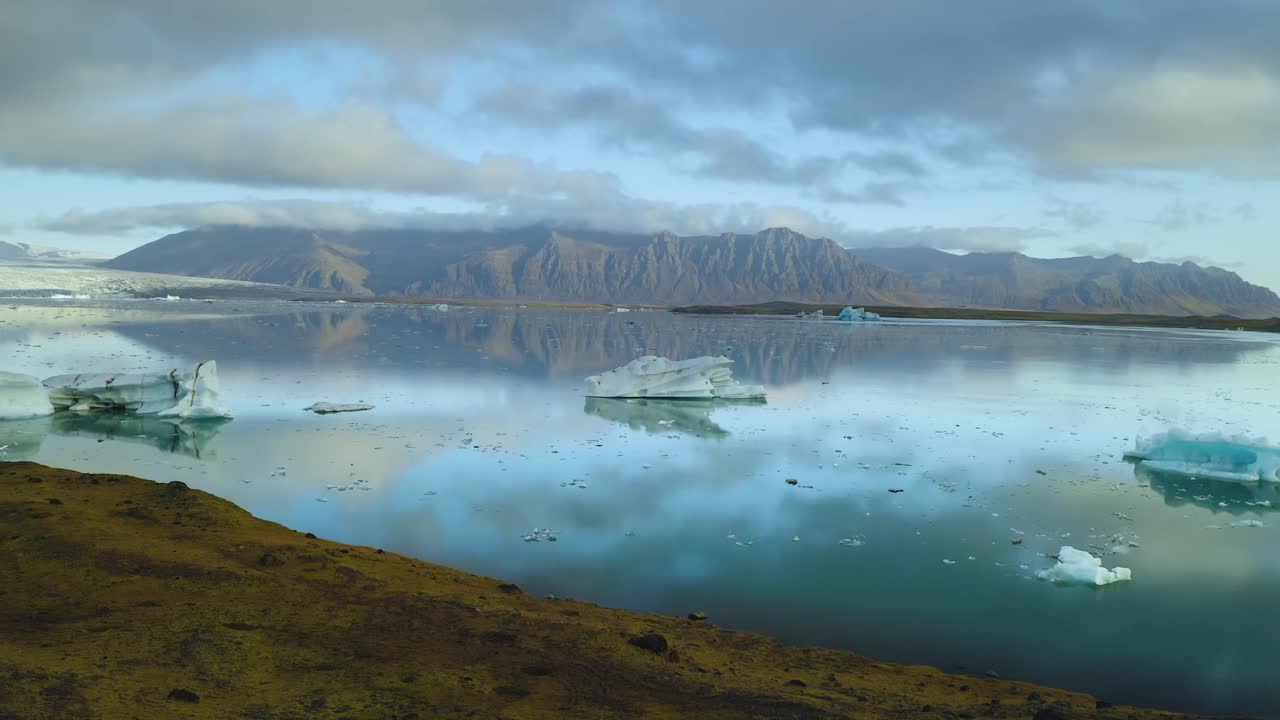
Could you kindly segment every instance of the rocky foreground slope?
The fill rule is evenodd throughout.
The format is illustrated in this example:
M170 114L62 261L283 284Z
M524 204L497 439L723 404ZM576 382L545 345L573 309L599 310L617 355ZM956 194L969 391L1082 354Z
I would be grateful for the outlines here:
M947 675L930 668L876 662L850 653L785 646L757 635L728 631L703 622L600 608L585 602L533 598L514 586L380 550L331 542L252 517L229 502L178 483L160 484L126 476L84 474L27 463L0 463L0 717L27 720L111 718L724 718L1090 718L1173 719L1177 714L1111 706L1084 695L994 679Z

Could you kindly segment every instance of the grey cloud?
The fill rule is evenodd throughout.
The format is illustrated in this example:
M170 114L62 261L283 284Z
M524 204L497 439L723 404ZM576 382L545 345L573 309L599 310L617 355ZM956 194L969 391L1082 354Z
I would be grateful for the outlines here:
M605 173L562 170L512 155L489 155L470 162L417 142L381 106L354 102L315 112L284 100L269 101L240 95L223 95L179 102L144 113L105 110L77 112L75 108L28 109L0 107L0 160L11 165L60 170L103 171L115 174L162 179L198 179L250 185L322 188L351 188L424 193L497 203L518 195L555 196L581 191L588 186L611 186L617 179Z
M1078 231L1089 229L1101 223L1103 219L1102 213L1094 206L1085 203L1071 202L1056 198L1052 198L1050 209L1044 214L1048 217L1058 219L1070 229Z
M945 250L984 252L1020 252L1026 250L1030 240L1052 237L1056 234L1043 228L1027 227L986 226L952 227L919 226L887 229L878 231L858 231L847 234L841 241L846 247L927 247Z
M1147 243L1139 242L1119 242L1112 245L1104 245L1093 243L1075 245L1069 248L1070 252L1083 256L1102 258L1118 254L1131 259L1140 260L1149 256L1150 247Z
M1181 232L1194 226L1208 224L1216 220L1205 210L1188 207L1181 199L1164 206L1153 219L1145 221L1149 224L1154 225L1168 232Z
M721 232L754 232L766 227L787 227L812 236L837 236L847 231L841 223L792 207L759 205L754 203L681 205L630 198L619 194L607 193L550 201L517 201L497 212L441 213L424 210L388 211L354 203L300 199L179 203L115 208L93 211L74 209L56 216L36 219L29 225L35 229L81 235L116 235L139 230L164 230L215 225L231 225L313 228L340 230L426 228L493 228L522 226L541 222L567 226L632 232L669 230L683 234L713 234Z
M702 128L680 121L669 99L642 98L623 88L598 85L572 89L557 89L537 84L507 84L476 99L475 110L503 122L546 131L560 131L572 128L590 127L606 145L670 156L671 152L693 158L688 170L694 175L723 180L821 188L815 195L841 202L901 203L900 194L908 186L899 183L890 202L886 192L842 193L836 189L846 171L856 169L876 174L918 178L928 174L921 161L906 153L887 150L843 153L791 159L737 129L722 127Z

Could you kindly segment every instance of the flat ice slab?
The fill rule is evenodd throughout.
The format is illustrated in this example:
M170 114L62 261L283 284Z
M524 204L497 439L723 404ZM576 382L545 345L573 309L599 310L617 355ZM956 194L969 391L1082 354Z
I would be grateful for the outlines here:
M47 393L37 377L4 371L0 371L0 420L15 420L46 416L52 414L54 410Z
M766 397L763 386L743 385L733 378L730 367L733 361L723 356L716 357L706 356L680 361L653 356L642 356L617 369L585 379L588 397L629 398L708 399L712 398L735 399L757 399Z
M304 411L309 411L318 414L329 414L333 413L365 411L373 409L373 405L358 403L352 403L346 404L323 402L316 402L304 409Z
M1061 546L1058 555L1058 563L1053 567L1037 572L1037 578L1057 583L1100 586L1131 580L1131 569L1122 567L1117 567L1109 570L1103 567L1101 559L1093 556L1089 553L1070 546Z
M1125 458L1138 461L1140 467L1154 473L1235 482L1280 482L1280 447L1268 443L1265 439L1217 434L1196 434L1176 429L1168 432L1138 439L1133 450L1125 454Z
M230 411L220 403L216 363L211 361L197 364L188 372L173 369L166 373L140 374L124 374L102 373L64 375L47 378L42 384L48 391L48 398L55 409L79 412L110 411L191 419L232 417Z

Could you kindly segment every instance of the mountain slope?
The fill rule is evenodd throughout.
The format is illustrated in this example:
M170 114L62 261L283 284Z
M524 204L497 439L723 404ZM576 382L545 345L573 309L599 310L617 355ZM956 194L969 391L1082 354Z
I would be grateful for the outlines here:
M105 263L110 268L271 283L352 295L674 305L756 303L774 301L1008 309L1059 312L1261 317L1280 316L1280 297L1229 272L1190 264L1137 263L1121 257L1038 259L1015 253L956 255L926 248L846 250L829 239L810 238L780 227L756 233L682 237L669 233L631 234L532 227L493 231L379 230L349 232L272 228L212 227L172 234Z
M279 283L363 295L514 299L587 302L684 304L698 302L752 302L778 298L849 303L904 303L912 299L906 277L858 260L830 240L810 238L781 228L748 235L727 234L713 237L681 237L668 233L649 235L557 230L535 227L499 231L376 231L335 233L259 228L220 227L182 232L167 236L106 263L108 267Z
M1070 313L1087 312L1122 312L1143 314L1259 317L1280 315L1280 297L1270 290L1248 283L1235 274L1215 267L1203 268L1192 263L1174 264L1134 261L1117 255L1100 259L1089 257L1038 259L1015 253L975 253L956 255L927 248L873 248L849 250L860 258L909 276L915 289L929 297L936 304L954 307L1006 308Z

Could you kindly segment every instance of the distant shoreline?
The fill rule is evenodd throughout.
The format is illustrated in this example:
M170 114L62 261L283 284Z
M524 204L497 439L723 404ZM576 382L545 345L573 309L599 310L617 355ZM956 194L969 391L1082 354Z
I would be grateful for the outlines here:
M1125 326L1222 330L1242 330L1264 332L1280 332L1280 318L1260 319L1246 319L1227 316L1208 317L1192 316L1187 317L1116 313L1060 313L1033 311L968 308L944 308L881 306L864 306L869 311L877 313L888 319L952 319L1008 321L1047 322L1084 325ZM746 305L696 305L672 308L672 312L690 314L713 315L795 315L801 312L823 311L824 315L835 316L846 304L772 302Z

